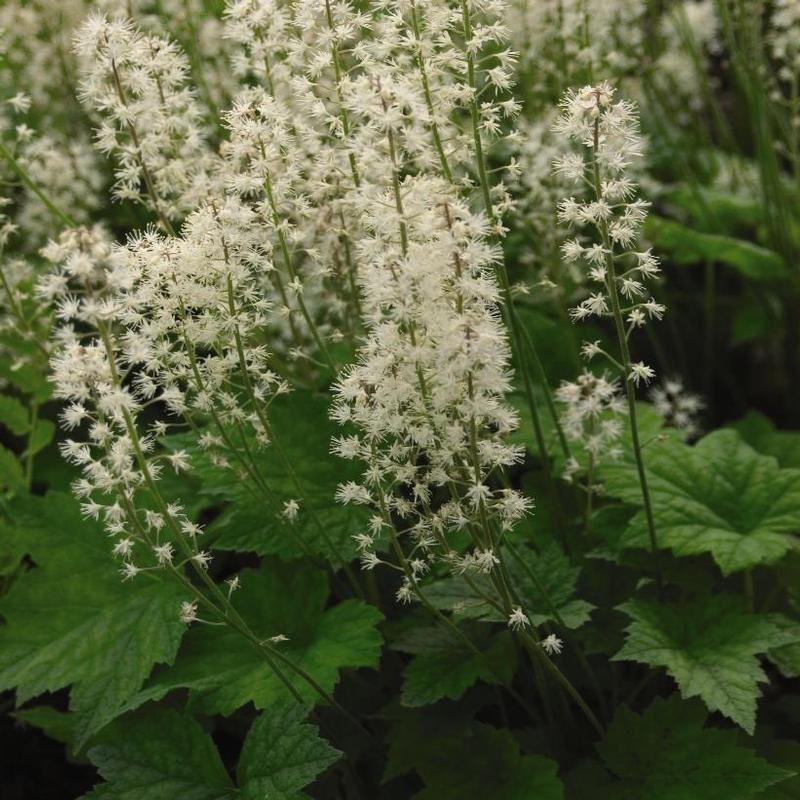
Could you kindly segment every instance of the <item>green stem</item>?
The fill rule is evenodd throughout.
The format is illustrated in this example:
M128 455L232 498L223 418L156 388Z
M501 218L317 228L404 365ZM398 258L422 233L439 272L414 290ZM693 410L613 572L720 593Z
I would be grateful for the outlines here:
M150 468L141 446L135 423L128 408L123 408L123 418L136 462L141 470L145 485L150 492L157 507L185 558L193 567L195 573L217 601L226 622L272 657L278 659L308 684L325 701L343 712L348 718L353 719L351 715L341 706L301 668L270 645L259 640L226 596L204 568L196 563L194 559L195 554L170 512L167 504L160 492L151 473ZM114 349L109 330L103 322L97 328L105 349L113 385L121 388L121 382L114 355Z
M272 189L271 180L267 177L264 182L265 190L271 212L273 224L283 258L291 279L295 281L298 277L281 224L280 218ZM303 299L302 289L296 291L296 298L302 314L319 351L322 355L333 375L337 372L336 368Z
M519 554L516 549L510 542L506 541L506 547L516 562L520 565L535 587L537 591L544 600L550 614L562 630L562 634L577 658L583 670L594 688L602 713L607 714L605 699L601 686L579 643L573 639L569 633L569 629L546 589L534 572Z
M465 633L450 619L432 604L424 594L415 579L398 539L394 526L390 524L390 535L392 546L406 576L423 606L437 621L453 633L473 654L477 656L492 673L499 683L503 684L504 680L497 672L485 653L479 649ZM512 686L506 686L505 688L518 704L528 713L532 720L536 720L536 715L534 710Z
M150 197L155 212L165 231L171 236L175 236L176 232L166 215L162 210L160 201L148 167L144 160L138 134L133 122L129 119L126 124L128 131L137 153L137 158L142 171L142 175L147 192ZM115 60L111 58L110 62L115 89L121 103L127 108L127 101L125 92L120 79Z
M344 571L354 590L359 596L363 597L363 592L350 566L328 534L325 528L317 517L312 505L307 501L302 485L288 457L275 436L274 431L255 394L247 367L247 362L238 325L233 325L233 332L239 366L242 373L245 389L254 411L266 434L269 438L290 478L294 484L311 518L333 555L338 558ZM231 274L227 274L227 290L229 309L232 319L236 318L237 312Z
M436 118L436 114L425 62L422 51L422 40L417 12L416 3L412 0L411 5L411 18L412 28L416 44L416 59L422 84L423 92L430 120L431 130L435 148L437 152L443 172L448 182L453 184L454 180L450 166L444 150Z
M26 487L29 492L32 486L33 474L33 469L35 454L33 450L34 437L37 429L39 405L34 399L31 403L28 442L25 457L25 477Z
M620 352L620 360L624 370L623 378L625 386L629 415L629 424L634 455L648 529L649 541L654 560L657 586L660 594L663 587L656 530L648 482L639 435L635 391L633 380L630 373L631 361L625 325L620 305L617 283L616 268L612 245L606 221L602 220L600 224L600 230L606 255L607 284ZM599 146L599 121L595 121L593 135L592 164L593 185L596 198L600 200L602 196L602 190L599 164L597 160L597 153Z
M573 700L602 739L606 736L606 730L578 691L562 672L546 654L539 643L534 640L526 633L520 633L519 636L532 661L541 663Z
M469 104L473 144L480 189L486 213L493 229L497 229L498 221L493 206L480 127L480 114L476 97L477 90L474 55L468 50L473 33L471 17L467 0L461 0L461 6L467 70L467 84L473 93ZM496 270L501 286L504 299L505 312L512 342L522 374L526 399L530 410L536 436L548 482L552 481L549 465L549 455L546 448L537 407L529 377L523 352L522 326L517 316L513 302L510 282L504 261L499 261ZM560 425L552 398L548 399L548 407L552 414L556 428L560 430ZM542 368L539 374L543 392L549 396L550 388ZM529 340L529 347L532 353L536 353L534 343ZM566 439L560 434L561 447L566 447ZM534 362L541 368L541 362L537 353Z
M334 70L336 89L343 135L346 141L350 134L350 123L342 92L342 71L337 41L335 35L335 26L329 0L325 0L326 18L329 29L333 35L331 41L331 59ZM355 154L352 150L348 150L348 159L354 184L357 189L360 185L360 177Z
M21 306L1 266L0 267L0 282L7 297L12 314L20 325L28 334L29 338L35 345L47 361L50 356L49 350L43 341L39 338L30 322L25 315Z

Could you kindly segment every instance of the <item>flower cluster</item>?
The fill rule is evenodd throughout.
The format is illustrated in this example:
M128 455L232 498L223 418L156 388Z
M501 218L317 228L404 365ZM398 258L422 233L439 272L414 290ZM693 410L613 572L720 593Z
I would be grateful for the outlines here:
M162 38L170 38L175 41L187 56L191 73L192 82L196 85L198 97L207 108L209 121L215 123L218 110L226 106L239 86L237 76L230 67L240 51L239 44L229 37L227 28L219 10L211 8L202 0L96 0L96 6L110 16L124 15L134 20L143 31Z
M179 503L166 503L156 485L166 465L180 472L189 467L185 452L160 452L156 445L167 429L164 421L144 422L143 412L155 400L144 385L131 376L136 366L114 321L122 308L116 295L116 277L121 255L101 230L71 229L47 246L43 254L58 267L38 285L41 296L54 303L60 324L55 334L56 348L51 362L55 396L65 402L61 425L71 433L82 431L82 438L66 438L60 445L63 456L81 470L82 476L72 486L86 516L101 520L114 541L113 552L122 559L122 574L129 579L145 569L172 566L180 560L191 560L202 569L207 565L210 556L196 545L201 529L190 520Z
M366 467L362 483L340 487L341 500L366 504L375 510L374 525L357 538L370 563L375 563L374 547L385 528L410 539L407 557L417 576L425 573L436 560L447 560L458 572L487 573L498 563L495 550L507 530L526 512L530 503L515 490L492 488L490 475L517 462L522 453L503 439L516 425L516 415L502 399L510 384L508 343L498 316L498 291L491 268L499 253L488 242L486 217L473 213L442 179L421 177L407 178L402 185L403 216L399 221L387 200L376 205L370 223L373 239L364 249L363 295L369 336L355 363L339 378L333 417L354 431L337 439L333 448L340 456L364 460ZM449 533L472 530L476 548L459 555L448 542ZM407 576L400 597L409 597L412 577Z
M155 212L166 229L170 229L170 220L178 219L207 196L213 159L205 141L202 109L188 83L189 65L186 57L175 44L161 37L143 34L128 20L93 13L82 26L76 38L75 49L82 65L81 99L101 120L96 134L98 149L115 158L115 193L118 198L141 201Z
M242 90L234 99L231 109L224 115L231 141L224 146L228 184L262 211L265 226L271 230L279 268L271 277L283 327L279 332L293 357L304 355L324 361L333 369L327 345L348 336L353 342L360 327L355 244L360 234L358 216L353 210L353 192L360 182L358 158L369 154L366 140L355 146L354 132L344 98L344 84L358 76L362 66L352 46L368 26L369 18L346 2L280 4L249 0L229 4L225 15L227 36L243 45L235 66L241 74L259 76L260 87Z
M83 0L59 0L56 14L52 0L11 0L0 5L0 49L4 57L0 60L0 81L5 87L22 86L38 112L43 114L45 123L58 121L62 122L75 112L74 88L75 66L71 51L71 37L86 15L88 4Z
M646 4L640 0L515 0L509 4L508 20L514 43L521 56L521 70L529 84L529 91L544 100L556 99L567 87L592 79L593 75L601 74L620 79L640 69L644 50L643 22L646 12Z
M561 255L567 264L583 264L591 281L598 288L571 310L573 319L581 321L591 317L614 318L621 323L623 316L627 327L625 338L649 320L662 318L665 307L648 294L647 283L659 274L659 261L651 251L638 248L643 223L647 215L649 203L637 197L637 185L626 175L630 166L643 156L643 143L634 106L626 101L614 101L614 89L607 83L567 92L562 103L562 113L554 127L556 131L581 146L582 151L573 151L557 159L554 165L555 173L572 182L581 195L567 197L560 202L558 212L560 221L573 229L590 230L591 236L581 234L564 242ZM649 382L653 371L644 364L631 364L626 357L622 366L628 380Z
M442 0L420 0L399 4L386 0L378 4L372 37L357 47L362 69L341 83L348 110L362 123L355 139L367 174L381 175L391 149L399 162L411 169L437 173L464 191L478 192L495 233L502 233L500 218L511 205L510 196L501 178L490 182L485 170L486 150L501 140L514 141L515 133L507 125L519 112L520 104L510 93L516 54L507 46L508 29L504 22L505 4L504 0L465 0L458 10Z
M672 377L650 390L649 396L654 408L664 419L667 424L678 430L685 439L694 439L700 432L700 415L704 406L702 399L697 395L686 390L682 379Z
M775 0L771 23L772 27L770 42L771 54L779 66L778 76L781 80L793 84L796 88L798 80L797 75L800 68L800 6L791 0Z
M233 0L226 4L224 15L224 36L234 44L232 64L235 74L241 78L251 76L257 79L260 85L267 86L272 92L277 86L285 89L289 74L284 56L290 33L289 28L291 19L288 5L277 0ZM289 99L287 95L281 94L280 99Z
M225 168L226 189L244 203L249 203L254 215L254 223L261 232L264 252L276 253L279 266L269 263L265 272L269 272L275 298L296 354L303 353L307 339L313 339L318 351L328 359L326 345L313 311L321 291L324 271L312 271L316 261L314 250L316 230L311 202L304 193L307 177L305 153L300 136L287 118L284 106L262 88L244 89L236 98L230 110L225 113L225 123L231 137L221 147ZM341 309L328 309L329 319Z
M37 136L27 128L23 139L18 141L17 155L20 163L35 182L46 191L48 196L57 207L69 209L71 217L78 223L87 223L91 215L100 207L102 191L106 184L106 177L99 162L99 157L87 136L68 137L58 131ZM20 208L16 218L20 228L28 233L33 243L44 244L51 222L50 212L34 194L28 193Z
M617 382L584 370L574 382L562 382L556 393L556 399L563 405L561 420L565 434L572 442L579 443L587 453L589 470L602 459L615 460L621 456L619 440L623 427L622 421L626 413L625 402ZM565 474L570 481L575 473L588 466L580 464L574 456L566 465Z
M707 74L707 63L711 55L717 55L721 50L721 36L720 23L713 0L684 0L672 6L662 19L660 34L663 48L654 66L652 79L659 103L669 102L673 113L682 124L688 124L691 118L690 113L701 111L708 92L703 82L713 84L714 74Z
M252 451L278 445L268 412L270 401L297 383L323 384L338 376L333 343L347 336L356 360L337 377L332 416L348 428L333 444L337 454L364 463L363 480L340 486L338 499L370 506L373 521L356 535L366 567L385 561L378 541L390 534L404 578L397 597L410 600L421 577L439 567L466 577L502 570L503 539L532 504L517 491L506 487L499 475L522 458L522 448L507 442L518 421L504 395L511 389L510 353L496 274L502 267L503 216L514 206L501 172L488 167L490 148L516 137L511 125L520 108L511 92L516 56L509 48L503 0L377 2L367 12L346 1L231 0L210 37L222 37L233 56L233 85L203 85L198 76L213 56L188 29L190 11L176 13L176 44L140 1L137 23L118 17L112 0L88 17L75 39L82 99L98 124L97 145L114 163L117 199L142 203L158 222L115 245L102 230L70 229L45 252L56 268L38 284L41 300L53 304L59 324L52 361L58 396L68 403L61 422L70 433L63 452L84 471L76 488L86 514L105 520L127 573L189 561L202 570L209 559L196 543L200 532L177 503L166 501L158 482L167 464L182 472L195 457L233 470L290 529L313 510L298 483L293 499L274 494ZM165 436L176 428L196 431L196 446L184 452ZM452 541L456 532L469 534L470 546ZM216 98L225 100L225 109L209 116ZM196 618L191 602L182 611L187 622Z
M260 335L270 315L271 306L263 291L260 271L270 258L262 249L257 221L253 213L234 198L227 198L221 206L213 203L201 207L186 219L180 237L170 237L151 230L132 238L119 254L122 262L117 275L121 308L118 318L125 328L124 345L128 362L137 369L136 386L151 399L157 397L172 413L193 415L212 420L217 432L201 437L200 446L222 446L226 427L254 431L256 440L266 444L270 439L262 409L273 395L287 390L287 384L270 369L269 354ZM246 380L245 392L241 388L241 380Z

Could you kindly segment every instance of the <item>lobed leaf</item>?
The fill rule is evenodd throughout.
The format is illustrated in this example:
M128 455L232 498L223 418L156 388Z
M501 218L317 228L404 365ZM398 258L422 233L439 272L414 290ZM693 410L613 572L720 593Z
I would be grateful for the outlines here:
M414 657L405 670L401 698L403 705L413 707L433 703L443 698L456 700L480 679L488 683L504 683L509 682L514 672L515 656L511 638L506 631L489 637L485 626L473 626L463 630L465 636L473 643L472 647L450 630L442 627L427 627L415 629L395 643L396 649L414 653Z
M30 418L29 413L25 406L16 398L8 395L0 395L0 423L17 436L21 436L28 432L30 425Z
M289 701L281 701L260 714L253 724L245 740L237 770L238 782L243 800L298 800L306 795L300 791L340 757L341 753L319 736L315 727L304 721L309 709Z
M522 754L510 731L497 729L485 724L448 717L419 715L402 718L395 726L392 738L386 778L415 769L425 783L425 788L414 796L414 800L530 800L563 800L564 792L555 762L543 756Z
M742 599L727 595L704 597L682 606L672 606L661 602L632 600L619 607L633 620L626 630L626 642L612 660L631 660L657 667L665 667L677 683L683 698L699 696L711 711L719 711L750 733L754 731L757 699L760 695L758 684L766 682L767 678L756 656L774 648L800 639L800 632L796 626L787 626L784 618L779 615L744 613Z
M648 237L658 249L668 251L673 261L678 264L695 264L709 262L721 263L731 267L748 279L760 281L781 281L791 276L787 265L778 253L746 240L716 234L704 233L675 221L651 215L647 221L645 230Z
M761 791L790 777L793 772L771 765L750 749L739 744L735 731L704 727L706 714L701 704L695 701L684 702L676 694L667 699L657 698L643 714L638 714L625 707L620 708L608 729L606 736L597 748L607 767L618 780L605 788L603 796L611 800L747 800L760 795Z
M97 787L86 797L113 800L231 800L236 796L234 787L212 740L191 717L172 710L153 710L144 713L127 716L110 727L100 743L90 748L88 754L106 783Z
M742 441L735 431L723 429L711 433L691 447L674 440L659 442L646 450L645 458L659 546L671 549L679 557L709 552L725 575L758 565L775 563L800 543L795 533L800 529L800 470L781 469L773 457L762 456ZM603 466L602 474L607 493L636 506L642 503L637 473L633 464L628 462ZM647 547L646 515L642 511L634 517L620 543L629 547Z
M265 562L259 570L248 569L241 573L241 588L233 596L234 606L261 640L284 635L288 640L276 643L282 655L310 675L327 692L333 691L343 667L377 667L382 639L376 627L382 616L377 609L358 600L345 600L327 610L328 584L324 573L302 562L284 564L274 560ZM306 702L319 702L319 696L309 684L284 664L277 660L280 676L271 668L261 653L243 636L227 626L196 625L187 633L174 665L159 672L128 706L135 707L151 699L158 699L177 688L190 689L190 708L210 714L230 714L250 701L258 708L265 708L287 696L286 680Z
M330 453L331 438L341 430L328 418L327 400L310 392L298 390L271 403L269 410L270 419L278 439L262 450L253 448L253 461L267 488L261 488L249 477L236 470L220 468L189 438L175 439L192 451L193 470L203 483L203 493L226 500L226 509L208 526L208 534L215 537L215 547L225 550L250 551L262 555L278 556L286 560L318 555L337 563L354 558L357 552L353 537L366 524L367 514L360 506L339 504L334 497L339 482L358 478L358 466ZM294 499L301 505L297 517L290 521L283 513L283 503ZM281 452L285 454L291 470L280 456Z
M0 629L0 689L16 688L18 704L45 692L71 686L71 708L76 714L76 743L78 747L121 712L124 705L140 688L155 664L173 661L185 626L179 621L178 610L184 591L165 577L153 574L153 579L123 582L102 527L81 517L76 501L62 493L51 493L44 498L19 498L12 507L18 528L14 535L37 564L0 601L0 609L7 623Z

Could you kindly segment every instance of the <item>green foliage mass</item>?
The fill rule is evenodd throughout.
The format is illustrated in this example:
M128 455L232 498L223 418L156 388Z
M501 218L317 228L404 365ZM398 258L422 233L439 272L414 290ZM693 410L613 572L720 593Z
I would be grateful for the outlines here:
M19 704L41 694L71 686L70 708L76 716L75 739L79 746L122 711L123 707L140 688L156 664L174 660L184 629L175 612L186 593L163 575L144 582L123 582L100 528L82 518L73 499L53 492L45 498L18 498L11 507L15 524L12 534L20 549L36 561L38 567L14 584L0 605L6 624L0 627L0 687L16 687Z
M775 563L797 546L796 532L800 526L800 470L781 468L774 458L761 455L743 442L733 430L719 430L707 435L691 447L674 440L654 443L650 450L647 463L660 546L670 548L676 555L685 556L709 553L725 575L764 564ZM641 497L634 465L620 464L605 466L603 472L607 493L638 505ZM647 547L645 514L641 512L633 518L620 542L623 547Z
M83 0L0 1L0 602L0 796L8 800L800 800L800 20L797 0L380 0L198 0L118 3ZM100 65L110 29L78 55L71 44L93 7L131 15L141 37L117 20L110 27L127 42ZM560 107L573 115L554 129Z

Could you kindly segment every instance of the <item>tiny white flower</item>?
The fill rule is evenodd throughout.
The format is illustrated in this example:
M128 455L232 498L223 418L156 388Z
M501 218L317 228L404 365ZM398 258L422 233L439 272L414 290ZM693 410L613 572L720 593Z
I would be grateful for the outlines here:
M174 547L169 543L166 543L154 546L153 551L160 566L171 564L174 556Z
M123 580L129 580L135 577L142 570L130 562L125 562L122 569L120 571L123 576Z
M596 340L591 342L587 341L584 342L581 347L581 356L588 361L595 357L597 355L601 353L600 340Z
M129 536L118 541L113 548L112 552L115 556L120 555L126 558L130 556L133 546L133 540Z
M406 580L397 591L395 595L397 601L403 604L407 604L411 602L413 598L413 592L411 584Z
M22 92L18 92L13 96L7 99L7 101L14 109L16 111L20 113L24 113L28 111L31 105L31 100L30 96Z
M381 561L374 552L366 552L362 554L360 561L363 569L368 571L373 569L382 563Z
M530 621L527 615L523 611L521 607L516 607L509 617L508 622L509 628L516 631L530 626Z
M542 649L549 655L557 655L561 653L563 648L563 641L553 634L549 634L541 643Z
M185 601L181 603L179 617L180 621L185 624L190 624L197 619L197 610L198 606L197 601Z
M283 503L282 515L292 523L297 517L300 506L297 500L291 499Z
M179 450L167 455L168 460L176 473L179 473L187 470L190 464L188 453L184 450Z
M630 365L630 371L628 379L633 381L633 382L637 387L642 380L647 385L655 375L655 372L652 368L640 361Z

